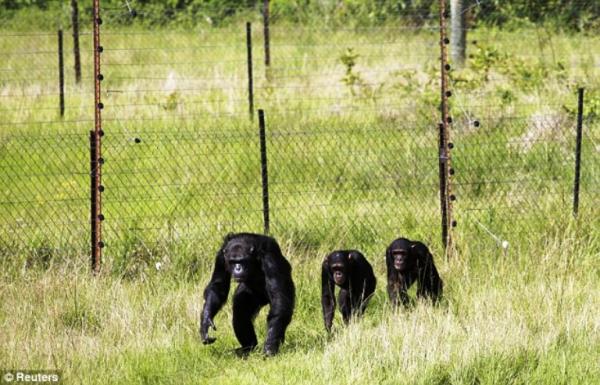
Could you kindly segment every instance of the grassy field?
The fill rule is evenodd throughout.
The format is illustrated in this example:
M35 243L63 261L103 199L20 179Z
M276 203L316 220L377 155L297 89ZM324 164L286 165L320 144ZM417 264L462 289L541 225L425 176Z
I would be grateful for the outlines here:
M242 361L235 357L230 304L216 317L218 342L203 347L197 335L202 290L208 281L219 240L227 231L262 231L262 198L257 124L248 119L244 25L195 31L149 30L112 27L108 21L102 39L104 141L103 198L105 257L102 275L92 278L88 272L89 130L94 126L90 34L82 35L84 80L74 85L70 40L66 40L67 63L66 116L58 117L55 33L0 31L0 181L0 368L59 368L67 383L102 384L280 383L485 384L600 384L600 204L600 93L598 37L549 32L543 28L514 31L481 29L470 32L468 68L452 72L453 154L456 229L454 257L445 259L440 240L437 154L438 52L436 30L389 27L345 30L315 30L283 25L272 27L273 68L264 70L259 29L254 29L256 107L266 109L272 231L292 265L297 289L297 308L280 355L266 360L259 352ZM337 313L334 334L327 336L321 322L319 267L324 254L342 246L362 249L375 268L379 286L364 318L344 328ZM437 307L418 302L413 308L392 310L386 294L383 255L387 243L401 234L430 244L445 285L445 300ZM577 220L571 216L574 158L576 87L586 87L581 206ZM265 337L265 310L255 321L260 341Z
M84 269L63 268L40 272L2 275L2 366L6 368L61 368L68 383L102 384L215 383L317 383L346 384L358 381L389 384L544 384L548 383L585 384L598 383L599 335L598 234L583 236L572 225L559 236L544 238L535 251L507 257L491 250L486 253L464 252L448 262L438 258L447 289L444 302L436 308L420 302L410 310L392 311L383 289L382 262L373 258L380 286L364 318L344 329L337 314L334 335L327 337L320 318L318 271L320 258L326 247L310 255L295 251L284 243L284 249L293 264L298 294L297 309L281 354L267 360L258 352L245 361L238 359L232 351L237 345L230 326L231 308L228 304L216 318L218 341L209 347L200 344L197 335L202 290L208 279L208 270L203 269L200 279L192 281L178 280L157 272L141 280L123 280L108 276L91 279ZM256 319L259 337L265 337L265 310Z

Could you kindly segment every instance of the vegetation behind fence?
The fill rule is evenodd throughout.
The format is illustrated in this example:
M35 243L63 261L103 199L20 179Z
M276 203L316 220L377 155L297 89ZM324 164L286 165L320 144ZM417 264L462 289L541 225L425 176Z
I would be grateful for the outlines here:
M258 122L249 112L249 94L255 109L264 109L271 233L305 249L322 245L358 247L379 255L384 242L400 234L422 239L441 252L439 182L440 61L439 30L435 24L347 28L308 28L274 24L270 29L271 64L266 67L262 23L252 23L250 48L243 23L191 32L167 29L156 31L123 26L116 16L131 17L129 10L106 8L101 26L102 124L102 205L103 249L110 269L133 276L158 261L184 265L186 273L194 273L203 257L192 251L196 246L210 251L226 231L263 231L264 195ZM579 216L598 224L599 149L598 38L576 33L551 35L537 27L516 31L476 28L468 31L468 57L465 69L450 68L451 153L450 186L457 248L475 245L516 249L527 244L528 235L559 228L573 216L579 88L585 88L582 122ZM0 243L3 255L18 255L28 264L45 264L62 259L87 262L90 232L90 130L94 128L94 72L91 25L84 25L80 36L82 81L76 82L72 37L64 33L63 66L65 85L60 87L58 33L2 31L0 52L4 59L0 69L2 122L0 154ZM61 96L64 100L64 117L60 113ZM253 55L249 72L249 47Z

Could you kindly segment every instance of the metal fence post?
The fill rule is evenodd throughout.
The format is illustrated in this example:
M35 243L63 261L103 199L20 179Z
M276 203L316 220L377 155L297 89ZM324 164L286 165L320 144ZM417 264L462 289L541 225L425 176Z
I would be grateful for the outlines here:
M246 26L246 32L247 54L247 60L248 82L248 99L250 120L253 121L254 105L253 80L253 74L252 51L252 36L251 23L247 21Z
M441 212L442 242L448 256L451 249L452 243L451 227L455 227L457 222L452 219L452 200L450 182L450 175L449 173L451 161L450 151L454 145L450 142L450 127L452 120L449 111L449 107L448 98L452 95L448 87L450 66L447 59L447 47L450 42L446 34L446 18L449 16L445 6L445 0L440 0L439 21L440 30L441 98L440 108L441 112L441 122L439 125L439 163L440 185L440 202Z
M101 82L103 79L100 69L100 58L103 48L100 44L100 26L102 23L100 16L100 0L94 0L93 5L93 31L94 53L94 81L95 122L94 131L90 134L91 160L91 266L93 273L97 274L100 270L102 258L102 249L104 246L102 239L102 221L104 218L102 214L102 201L101 197L103 189L101 182L103 160L102 156L101 139L103 135L101 115L103 107L101 100Z
M584 88L578 88L578 105L576 133L575 163L575 172L573 194L573 214L576 218L578 214L579 202L580 181L581 167L581 157L582 135L583 118L584 96Z
M260 109L258 110L259 124L259 136L260 142L261 164L262 186L263 215L264 223L264 233L269 235L270 229L269 206L268 174L267 152L266 143L266 135L264 111Z
M63 30L59 28L58 33L58 56L59 78L59 102L60 116L62 117L64 116L65 106L64 83L64 66L63 43Z
M99 199L98 180L98 162L97 147L98 143L96 134L93 129L90 133L90 183L90 206L91 240L91 261L92 271L97 274L100 264L100 257L101 251L98 247L99 237L99 224L97 219Z
M263 24L264 46L264 60L266 75L267 79L269 75L269 70L271 62L270 47L270 32L269 28L270 18L269 20L270 12L270 0L264 0L263 7Z
M76 83L80 83L81 79L81 61L80 56L79 33L79 17L78 4L77 0L71 0L72 31L73 35L73 47L74 59L75 79Z

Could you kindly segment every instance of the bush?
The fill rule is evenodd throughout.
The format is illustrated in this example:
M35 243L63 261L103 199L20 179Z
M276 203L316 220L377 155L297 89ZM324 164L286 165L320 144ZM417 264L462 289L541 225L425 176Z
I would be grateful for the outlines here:
M274 22L282 21L286 22L310 24L315 23L333 25L377 25L400 19L411 25L422 25L436 20L439 1L433 0L271 0L271 14ZM115 22L125 24L136 22L147 25L159 25L172 24L185 27L206 23L213 25L218 25L250 12L258 15L264 0L132 0L128 3L136 12L129 13L127 6L122 0L102 0L102 7L110 10ZM569 0L542 0L538 1L516 0L507 1L489 0L474 5L467 3L470 19L485 25L509 26L518 26L523 24L551 22L558 27L573 30L596 29L600 27L600 3L591 1ZM54 10L59 16L69 8L68 3L46 0L0 0L0 8L5 18L13 18L18 10ZM79 2L83 17L91 15L91 2ZM35 23L43 27L43 22ZM122 15L117 11L123 9Z

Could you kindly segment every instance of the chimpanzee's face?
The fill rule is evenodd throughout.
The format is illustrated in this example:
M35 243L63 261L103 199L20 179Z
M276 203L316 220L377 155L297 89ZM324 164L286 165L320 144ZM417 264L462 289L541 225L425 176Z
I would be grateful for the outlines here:
M254 246L242 241L232 241L225 247L224 254L227 265L233 279L237 282L245 282L252 276L258 267L258 260L255 255Z
M347 279L349 271L349 266L348 258L341 253L337 253L329 257L329 264L333 279L336 285L344 285Z
M393 265L395 270L401 272L411 270L414 266L414 259L411 255L408 250L404 249L394 249L392 251Z

